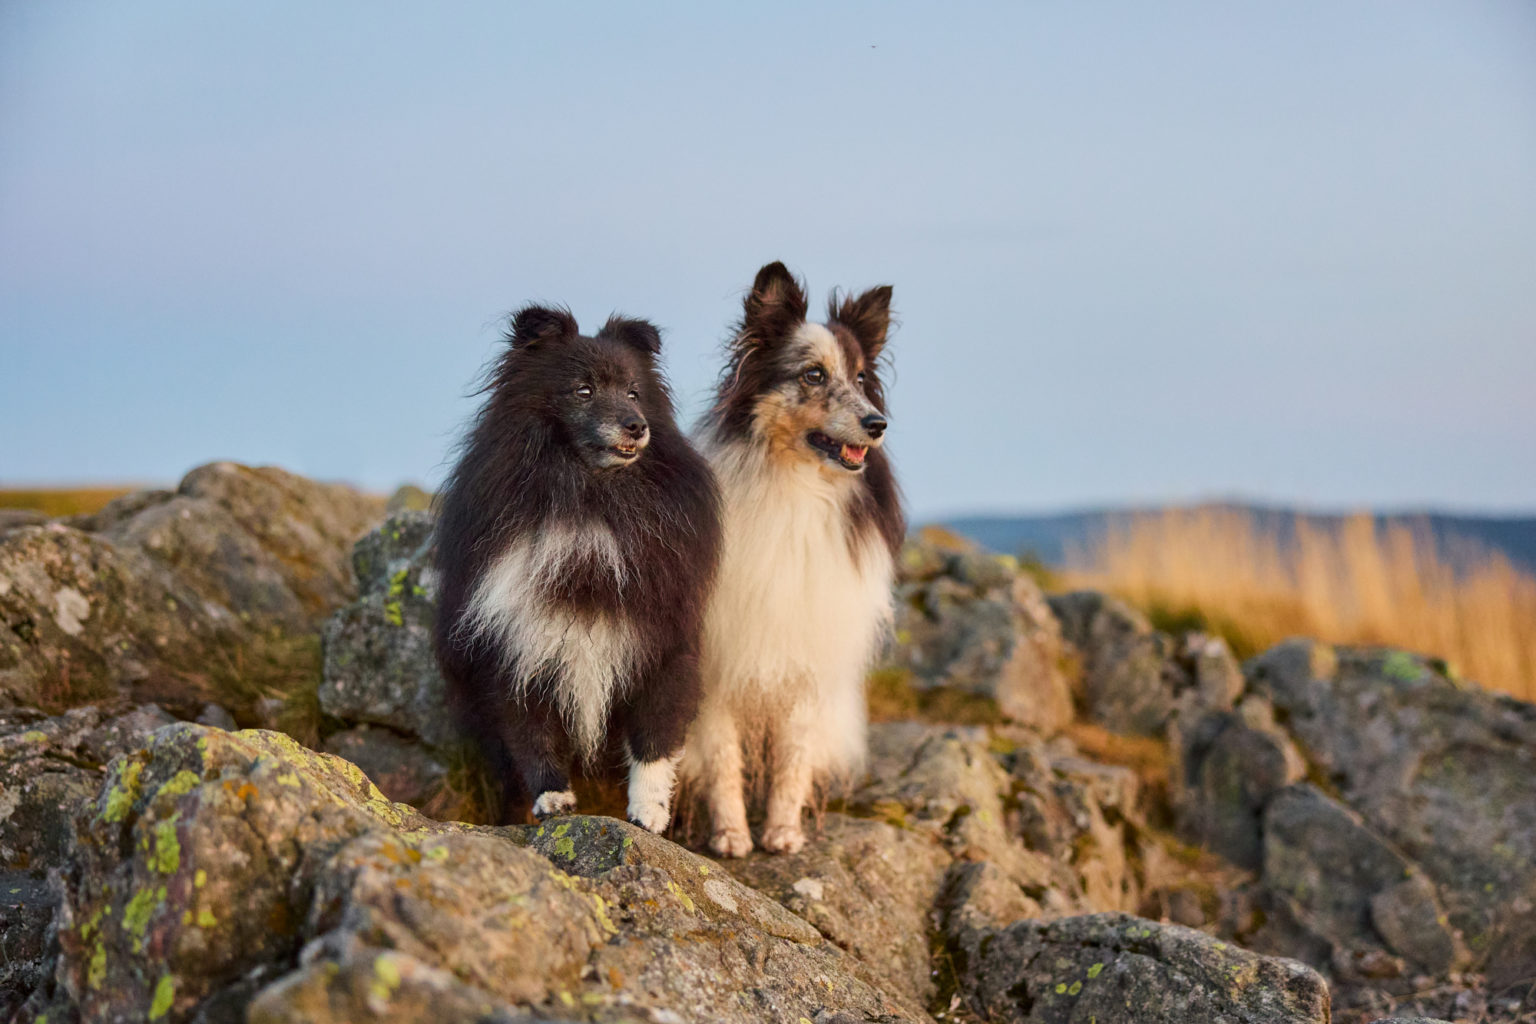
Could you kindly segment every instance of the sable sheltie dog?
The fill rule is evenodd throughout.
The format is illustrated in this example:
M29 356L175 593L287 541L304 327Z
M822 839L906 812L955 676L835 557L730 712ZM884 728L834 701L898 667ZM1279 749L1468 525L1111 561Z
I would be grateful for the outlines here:
M834 292L826 324L808 322L805 292L783 264L763 266L748 296L712 408L698 438L719 482L724 508L724 539L719 576L707 609L702 657L704 697L685 752L684 774L702 793L712 818L711 849L725 856L743 856L753 848L745 808L744 766L768 785L763 847L774 852L796 852L806 842L800 819L815 785L845 781L863 762L866 742L864 679L891 617L894 556L905 533L899 493L881 444L888 426L878 364L889 326L891 288L879 287L840 302Z
M671 397L654 361L661 345L657 329L646 321L612 317L594 337L580 336L575 319L564 310L530 306L514 316L504 352L484 389L488 393L440 499L436 544L441 586L435 649L461 724L481 745L503 789L503 819L529 799L538 818L575 809L568 773L572 758L591 764L612 740L623 740L629 761L628 817L657 833L668 825L677 761L700 697L699 650L704 605L716 570L720 533L718 494L710 470L675 424Z

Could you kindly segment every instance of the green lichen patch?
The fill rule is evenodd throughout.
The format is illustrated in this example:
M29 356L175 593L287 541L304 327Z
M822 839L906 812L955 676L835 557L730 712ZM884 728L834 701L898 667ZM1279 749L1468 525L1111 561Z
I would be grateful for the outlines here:
M153 831L154 847L149 859L149 865L151 869L163 874L173 874L179 869L181 850L177 830L178 814L156 824Z
M140 792L140 778L143 768L143 763L137 760L118 764L108 785L102 817L105 821L116 823L124 820Z
M200 784L202 778L196 773L185 769L180 771L156 791L156 797L168 796L172 797L184 795Z
M164 974L159 979L155 987L148 1015L149 1021L157 1020L165 1016L173 1006L175 995L175 983L173 977L169 974Z

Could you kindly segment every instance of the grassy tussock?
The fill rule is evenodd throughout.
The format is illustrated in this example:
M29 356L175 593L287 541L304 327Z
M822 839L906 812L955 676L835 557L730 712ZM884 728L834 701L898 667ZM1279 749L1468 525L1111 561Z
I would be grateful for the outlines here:
M1296 520L1293 541L1260 530L1249 516L1231 509L1172 510L1145 516L1108 533L1088 551L1072 554L1068 583L1110 590L1145 608L1161 627L1201 627L1224 635L1242 656L1292 635L1309 635L1336 643L1393 645L1442 658L1462 677L1527 700L1536 699L1536 578L1517 570L1503 555L1469 547L1448 558L1431 539L1401 525L1379 529L1368 514L1352 517L1336 529Z
M52 517L95 513L111 501L131 492L133 488L119 487L58 490L40 490L0 489L0 508L12 508L36 511Z

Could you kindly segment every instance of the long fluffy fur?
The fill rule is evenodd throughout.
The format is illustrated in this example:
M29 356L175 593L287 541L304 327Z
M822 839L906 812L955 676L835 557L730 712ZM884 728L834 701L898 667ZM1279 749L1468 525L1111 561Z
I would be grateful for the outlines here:
M807 324L803 289L779 263L760 271L734 335L713 408L700 431L701 446L716 474L724 502L724 544L717 584L706 612L702 663L705 697L686 749L682 772L703 792L714 819L713 845L718 852L739 855L751 847L741 809L743 776L767 778L769 793L764 845L777 851L797 848L801 804L813 785L835 783L859 769L866 751L864 678L890 622L894 557L905 530L899 495L885 451L871 446L858 474L837 467L804 443L804 430L857 422L857 413L887 412L878 366L889 321L889 287L833 304L827 325ZM820 359L834 379L822 388L798 388L789 381L805 362Z
M645 321L612 318L595 337L583 337L566 311L531 306L515 316L507 349L488 377L485 400L439 500L436 555L442 583L435 644L454 707L465 728L480 743L503 788L503 817L532 801L540 814L570 809L568 766L572 759L590 760L621 737L634 765L632 784L652 806L674 760L698 705L698 642L719 548L719 500L709 469L675 424L670 394L654 362L660 335ZM617 427L611 421L573 411L572 390L580 380L594 381L616 416L632 418L635 401L649 428L649 441L632 464L597 469L583 457L582 438ZM645 825L666 824L653 806ZM637 383L638 400L617 397Z

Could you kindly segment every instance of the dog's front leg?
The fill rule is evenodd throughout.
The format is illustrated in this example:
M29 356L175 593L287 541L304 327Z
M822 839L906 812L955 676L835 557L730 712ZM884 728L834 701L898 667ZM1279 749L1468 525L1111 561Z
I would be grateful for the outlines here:
M718 855L728 857L745 857L753 846L748 824L744 792L743 756L739 731L731 709L720 702L707 701L689 736L687 756L691 766L690 775L702 783L704 798L710 814L712 831L709 846Z
M662 659L639 683L627 701L625 729L626 750L630 762L627 817L632 823L660 834L669 824L676 777L689 727L699 710L700 686L697 656L691 648L681 647Z
M771 765L766 819L762 839L763 848L774 853L794 853L803 848L806 838L801 822L803 810L811 794L814 767L812 750L809 741L816 734L816 724L807 720L811 711L801 706L779 723L771 744Z

